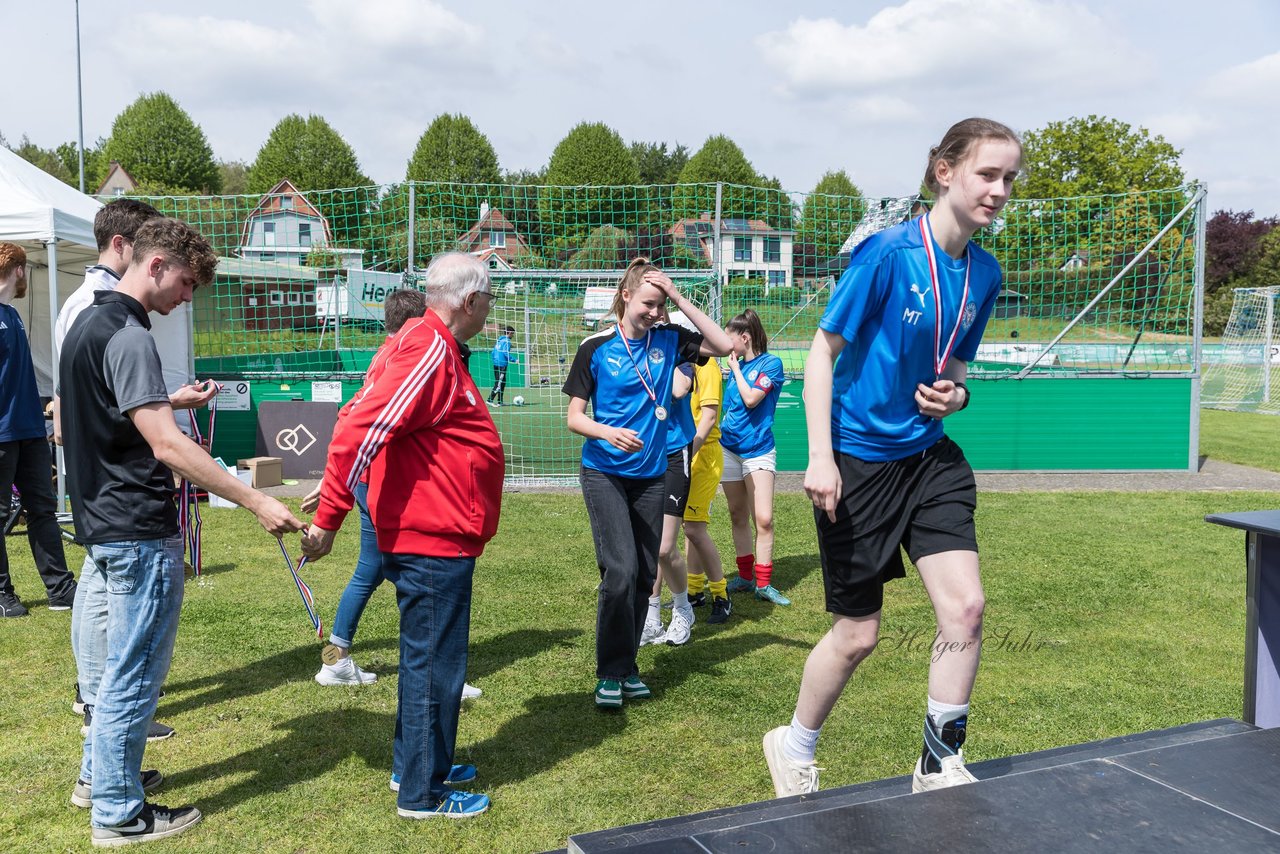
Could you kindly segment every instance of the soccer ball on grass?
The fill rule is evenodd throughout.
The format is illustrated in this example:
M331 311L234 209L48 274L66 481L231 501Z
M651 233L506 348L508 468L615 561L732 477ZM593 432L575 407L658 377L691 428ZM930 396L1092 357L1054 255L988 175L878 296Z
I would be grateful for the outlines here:
M514 405L521 406L525 405L525 398L521 395L517 395L513 400Z

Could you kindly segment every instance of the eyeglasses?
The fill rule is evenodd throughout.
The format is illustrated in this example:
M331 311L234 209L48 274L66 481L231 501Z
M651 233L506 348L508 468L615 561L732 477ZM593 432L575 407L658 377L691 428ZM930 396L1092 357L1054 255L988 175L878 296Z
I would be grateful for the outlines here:
M475 292L475 293L489 297L491 301L496 302L499 295L490 291L486 291L480 290Z

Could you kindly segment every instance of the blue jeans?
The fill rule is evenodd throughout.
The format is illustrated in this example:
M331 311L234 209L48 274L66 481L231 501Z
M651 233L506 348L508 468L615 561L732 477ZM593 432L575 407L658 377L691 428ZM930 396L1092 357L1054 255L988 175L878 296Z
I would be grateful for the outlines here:
M92 783L92 825L99 827L119 826L133 819L142 807L141 765L148 730L157 706L159 692L170 667L183 597L183 540L178 537L88 545L87 549L92 564L85 567L89 575L99 575L107 591L107 657L96 699L91 730L85 740L81 779Z
M330 642L346 649L350 649L361 616L372 594L385 578L382 566L382 554L378 549L376 533L368 511L367 500L368 485L362 482L357 485L354 492L355 499L360 515L360 554L354 571L341 596L331 631Z
M99 687L107 660L108 587L105 573L94 571L95 563L91 556L86 555L81 571L72 611L71 624L71 645L77 669L78 684L83 701L88 705L95 705Z
M444 783L453 763L467 653L474 558L461 557L447 558L383 553L383 571L395 586L400 613L400 659L393 770L401 778L397 806L408 809L434 808L451 791Z

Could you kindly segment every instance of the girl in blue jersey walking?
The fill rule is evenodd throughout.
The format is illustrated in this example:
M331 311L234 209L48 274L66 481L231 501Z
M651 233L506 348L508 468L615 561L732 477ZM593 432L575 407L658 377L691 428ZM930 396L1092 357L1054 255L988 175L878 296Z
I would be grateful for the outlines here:
M924 181L937 200L931 212L866 239L856 247L823 315L806 365L805 397L810 459L804 486L815 507L827 606L834 624L807 658L793 721L764 735L764 752L778 796L811 792L819 788L815 749L821 728L858 664L872 653L877 641L885 581L905 576L900 549L905 549L918 571L933 604L938 628L930 666L922 751L913 772L913 792L976 782L962 761L969 702L979 662L984 605L974 525L976 489L973 473L960 448L943 434L942 420L970 405L966 366L975 356L1003 278L997 261L970 240L977 230L991 224L1007 201L1021 164L1021 143L1010 128L988 119L968 119L953 125L929 155Z
M719 326L676 290L674 282L646 259L637 257L622 274L612 308L618 323L586 339L578 350L562 390L569 396L567 427L584 438L580 478L602 581L598 589L596 706L617 709L625 699L648 699L650 690L639 678L636 658L650 593L654 583L663 522L664 481L668 465L667 443L673 378L678 364L730 352L729 338ZM690 319L698 331L659 322L668 299Z
M767 352L768 339L757 312L749 308L730 321L726 328L734 349L728 360L730 374L725 391L721 435L724 463L721 479L729 510L738 571L738 575L727 584L728 592L753 591L758 598L780 605L790 605L790 600L772 586L772 555L774 539L773 512L776 472L776 447L772 430L778 401L785 378L781 358ZM754 520L754 547L752 526Z

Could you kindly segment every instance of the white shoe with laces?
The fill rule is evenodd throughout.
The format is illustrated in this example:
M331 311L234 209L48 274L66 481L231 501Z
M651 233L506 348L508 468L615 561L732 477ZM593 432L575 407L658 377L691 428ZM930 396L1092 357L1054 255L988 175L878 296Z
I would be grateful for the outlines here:
M691 639L691 631L695 618L693 610L690 606L686 609L673 609L672 617L663 639L666 644L677 646L683 645Z
M647 618L643 629L639 646L643 646L662 642L664 635L664 631L660 620L648 620Z
M781 798L790 796L815 793L819 788L819 769L813 761L807 762L792 759L785 754L783 746L789 727L784 725L767 732L763 739L763 749L777 797Z
M912 792L917 793L978 782L976 778L965 768L962 749L954 755L943 757L941 761L941 771L934 773L925 773L923 769L923 758L918 759L913 773Z
M364 671L349 657L340 658L335 665L322 664L320 671L315 675L315 681L321 685L328 686L346 686L371 684L377 680L376 674Z

